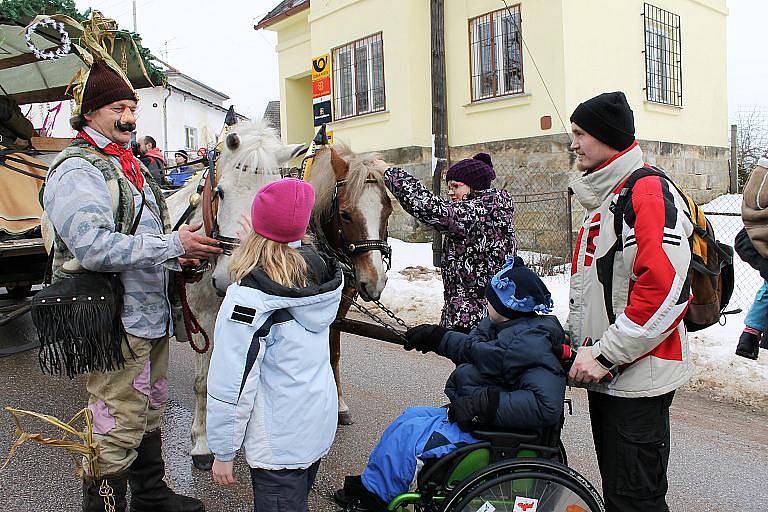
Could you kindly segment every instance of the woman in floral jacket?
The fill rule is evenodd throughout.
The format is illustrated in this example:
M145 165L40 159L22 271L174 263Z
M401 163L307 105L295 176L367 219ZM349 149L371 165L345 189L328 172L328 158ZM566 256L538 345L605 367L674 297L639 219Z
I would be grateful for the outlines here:
M441 262L445 304L442 311L441 325L449 329L468 332L485 316L484 291L489 280L498 270L498 262L515 255L517 247L514 226L514 202L506 191L489 187L495 176L490 156L482 152L472 158L459 161L448 170L446 176L449 200L434 195L413 176L399 168L386 169L384 180L387 186L410 215L436 229L444 235Z

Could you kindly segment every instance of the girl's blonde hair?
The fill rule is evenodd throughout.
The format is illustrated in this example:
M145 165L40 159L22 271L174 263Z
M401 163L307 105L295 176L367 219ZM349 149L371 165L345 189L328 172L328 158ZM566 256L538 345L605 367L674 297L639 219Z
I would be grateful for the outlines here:
M229 269L232 282L238 282L257 267L261 268L274 282L289 288L301 288L307 286L308 265L297 249L291 248L286 244L270 240L253 231L249 235L233 253Z

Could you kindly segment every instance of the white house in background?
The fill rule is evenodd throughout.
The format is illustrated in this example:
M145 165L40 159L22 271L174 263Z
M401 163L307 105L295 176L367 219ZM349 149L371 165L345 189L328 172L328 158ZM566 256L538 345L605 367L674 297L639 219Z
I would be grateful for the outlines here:
M173 152L182 149L192 152L214 141L222 128L228 107L225 103L230 97L168 65L166 87L143 88L137 91L139 96L137 128L137 137L152 136L157 142L159 148L168 154L168 160L172 162ZM75 134L69 125L73 102L63 102L52 128L47 135L57 137L71 137ZM48 115L49 108L55 108L59 103L52 103L31 105L31 110L28 116L37 130L43 127L47 115L49 126L52 121L53 113ZM248 118L239 115L241 121ZM26 106L23 111L30 107Z

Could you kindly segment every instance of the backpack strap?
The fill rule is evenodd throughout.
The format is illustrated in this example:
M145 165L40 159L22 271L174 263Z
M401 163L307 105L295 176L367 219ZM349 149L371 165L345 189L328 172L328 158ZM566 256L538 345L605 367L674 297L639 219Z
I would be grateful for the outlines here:
M598 279L603 289L604 303L609 323L615 323L616 317L613 307L613 286L614 264L616 254L623 251L622 228L625 213L631 197L632 188L640 179L650 176L657 176L672 183L663 171L655 167L646 166L632 172L623 185L614 204L610 208L614 216L614 231L617 239L604 256L597 258L595 262Z

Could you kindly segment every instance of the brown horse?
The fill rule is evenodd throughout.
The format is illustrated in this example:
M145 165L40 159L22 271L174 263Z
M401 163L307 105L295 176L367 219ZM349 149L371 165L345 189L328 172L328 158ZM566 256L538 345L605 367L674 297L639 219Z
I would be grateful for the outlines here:
M346 146L336 144L335 148L319 150L308 180L317 193L313 212L313 224L318 246L340 260L346 267L344 296L336 318L345 318L352 301L358 294L364 300L378 300L386 284L391 252L386 242L388 219L392 212L392 205L384 185L381 171L374 167L375 154L354 154ZM331 328L330 337L331 362L337 386L339 402L339 423L344 425L352 423L351 413L343 398L343 389L340 372L340 331Z

